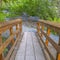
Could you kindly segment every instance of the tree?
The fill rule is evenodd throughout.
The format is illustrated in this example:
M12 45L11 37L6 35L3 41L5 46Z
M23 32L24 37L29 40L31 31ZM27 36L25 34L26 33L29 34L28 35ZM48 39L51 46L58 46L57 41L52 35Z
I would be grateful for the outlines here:
M57 16L57 0L3 0L4 4L5 3L4 7L6 8L3 9L8 9L9 12L8 17L12 17L19 16L24 12L31 16L38 16L42 19L49 20L54 20L55 16L57 19L58 14ZM6 7L6 6L7 6L8 7Z

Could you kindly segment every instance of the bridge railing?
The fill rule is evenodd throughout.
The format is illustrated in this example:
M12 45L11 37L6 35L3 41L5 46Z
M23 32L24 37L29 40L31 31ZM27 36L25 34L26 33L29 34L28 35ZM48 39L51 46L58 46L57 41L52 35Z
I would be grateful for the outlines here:
M10 57L16 45L18 40L19 40L19 35L21 34L22 28L22 21L19 19L15 19L17 20L13 20L8 22L4 22L1 24L0 25L0 60L9 60ZM7 39L7 41L6 39L3 43L2 34L3 33L8 30L9 30L10 34ZM4 56L4 52L6 49L7 47L9 49L7 54L5 55L7 56ZM16 30L14 31L13 27L15 26ZM14 37L15 37L15 38L14 39Z
M37 31L40 38L41 43L42 41L43 47L44 45L43 52L45 49L48 54L51 60L60 60L60 24L58 23L54 23L49 21L39 20L41 21L37 22ZM52 32L53 31L58 34L59 38L58 43L54 42L56 41L50 37L50 35ZM53 54L52 54L54 51L54 49L52 53L52 51L49 51L54 48L56 50L56 54L55 58ZM49 49L49 43L54 47ZM45 41L44 39L45 36ZM53 38L54 38L54 37L53 36Z

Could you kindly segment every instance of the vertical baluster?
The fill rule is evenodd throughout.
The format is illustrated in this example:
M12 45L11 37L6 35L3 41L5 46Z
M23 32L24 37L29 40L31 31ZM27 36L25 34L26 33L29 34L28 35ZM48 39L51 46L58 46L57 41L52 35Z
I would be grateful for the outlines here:
M44 31L44 27L45 26L41 25L41 30ZM43 34L41 32L41 37L43 37Z
M20 28L20 34L22 31L22 21L20 21L20 26L19 24Z
M18 23L16 26L16 30L18 30ZM17 32L16 37L18 37L18 33Z
M2 44L2 37L0 33L0 47ZM4 60L3 55L2 53L0 56L0 60Z
M2 44L2 37L0 33L0 47Z
M13 33L13 28L11 26L10 31L10 35L14 34ZM14 43L14 37L11 42L12 42L13 45Z
M16 26L16 30L18 30L18 23Z
M0 56L0 60L4 60L3 55L2 53Z
M37 25L37 31L39 34L40 30L40 22L38 22Z
M56 54L58 55L57 58L57 60L60 60L60 53Z
M57 52L56 60L60 60L60 53ZM60 46L60 36L59 34L59 39L58 46Z
M50 32L50 28L47 28L47 34L49 37L51 30ZM48 39L46 39L46 42L45 42L48 47Z

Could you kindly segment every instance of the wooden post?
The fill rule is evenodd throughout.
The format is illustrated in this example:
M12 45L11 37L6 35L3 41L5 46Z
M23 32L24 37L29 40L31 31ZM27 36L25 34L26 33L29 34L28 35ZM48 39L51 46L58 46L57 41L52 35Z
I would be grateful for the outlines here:
M18 30L18 23L16 26L16 30Z
M49 37L50 33L50 28L48 28L47 30L47 34ZM45 42L48 47L48 39L46 39L46 42Z
M0 60L4 60L2 53L0 56Z
M42 24L41 29L43 32L44 30L44 26ZM41 32L41 37L43 37L43 34Z
M12 35L12 26L10 29L10 35Z
M2 44L2 37L0 33L0 47ZM3 55L2 53L0 56L0 60L4 60Z
M16 26L16 30L18 30L18 23ZM18 32L16 35L16 39L18 36Z
M11 26L10 31L10 35L14 34L13 33L13 28ZM12 42L13 45L14 43L14 39L13 38L11 42Z
M38 22L37 25L37 31L39 34L40 30L40 22Z
M57 52L56 60L60 60L60 53ZM60 47L60 34L59 36L59 40L58 44Z
M20 21L20 34L22 31L22 21Z
M0 47L2 44L2 37L0 33Z
M60 53L58 53L57 60L60 60Z

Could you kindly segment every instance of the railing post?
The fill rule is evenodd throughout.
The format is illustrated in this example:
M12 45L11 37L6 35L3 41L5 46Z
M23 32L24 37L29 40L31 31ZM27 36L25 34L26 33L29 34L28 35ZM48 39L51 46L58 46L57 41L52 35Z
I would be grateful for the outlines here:
M47 34L49 37L50 34L50 30L51 32L50 28L47 28ZM45 42L48 47L48 39L46 39L46 42Z
M18 27L18 23L16 26L16 30L20 29ZM18 37L18 33L17 32L16 37Z
M39 34L40 30L40 22L37 22L37 31Z
M57 55L56 60L60 60L60 53L57 52ZM59 39L58 46L60 46L60 36L59 34Z
M41 30L44 31L44 27L45 26L41 25ZM41 37L43 37L43 34L41 32Z
M0 47L2 44L2 37L0 33ZM4 60L3 55L2 53L0 56L0 60Z
M2 37L0 33L0 47L2 44Z
M60 60L60 53L58 53L57 60Z
M2 53L0 56L0 60L4 60L3 55Z
M10 31L10 35L14 34L13 33L13 28L11 26ZM12 44L14 44L14 39L11 40Z
M18 23L16 26L16 30L18 30Z
M20 21L20 34L22 31L22 21Z

